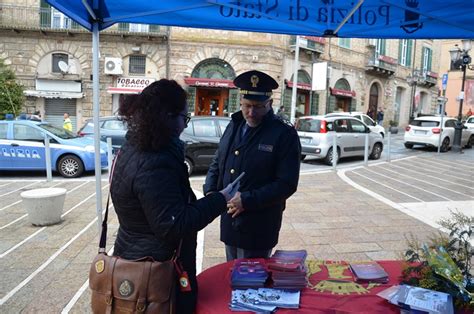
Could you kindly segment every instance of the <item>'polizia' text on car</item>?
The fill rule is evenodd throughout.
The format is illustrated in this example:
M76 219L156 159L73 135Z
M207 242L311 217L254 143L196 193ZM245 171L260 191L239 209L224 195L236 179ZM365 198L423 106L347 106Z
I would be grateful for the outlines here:
M47 123L22 120L6 120L0 122L0 170L46 170L45 151L45 138L46 134L50 138L51 160L52 170L60 173L63 177L70 178L78 177L82 175L84 171L89 171L94 169L94 141L90 138L84 138L78 137L70 132ZM107 168L107 148L105 143L101 141L101 168Z

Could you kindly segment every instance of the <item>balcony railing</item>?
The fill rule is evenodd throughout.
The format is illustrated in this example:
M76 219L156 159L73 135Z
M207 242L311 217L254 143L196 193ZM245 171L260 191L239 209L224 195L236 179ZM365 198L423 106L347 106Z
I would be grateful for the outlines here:
M60 30L83 32L87 32L84 28L74 21L54 8L49 8L29 6L12 5L0 4L0 28L6 29L25 30ZM144 25L124 23L119 23L104 31L108 33L130 33L142 35L165 35L165 28L154 25Z
M383 76L390 76L394 74L396 70L397 65L397 61L393 58L386 56L382 55L378 55L374 53L374 55L370 58L369 59L367 64L366 71Z
M324 51L325 39L321 37L305 36L300 36L300 48L310 51L316 52L319 53L323 53ZM296 44L296 36L291 36L290 39L290 47L294 47Z

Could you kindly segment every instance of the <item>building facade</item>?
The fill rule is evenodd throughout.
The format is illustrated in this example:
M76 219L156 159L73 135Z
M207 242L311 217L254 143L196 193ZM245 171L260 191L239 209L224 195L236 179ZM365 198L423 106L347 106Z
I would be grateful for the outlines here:
M438 41L417 40L346 39L302 36L298 39L299 59L297 80L294 79L297 36L153 26L122 23L100 32L100 115L116 115L121 95L139 92L153 81L163 78L173 78L186 86L189 94L189 111L195 115L228 115L239 110L238 92L232 82L237 75L251 69L263 71L274 77L281 87L274 93L274 107L285 106L287 112L291 112L292 88L297 85L296 116L320 114L336 111L362 111L374 114L381 108L384 112L384 125L406 125L412 116L435 113L437 109L438 83L437 67L440 63L440 45ZM91 34L42 1L21 0L17 1L5 0L0 5L0 56L15 72L19 81L25 86L25 113L40 110L45 120L61 125L64 112L70 113L76 131L87 118L92 118L92 53ZM326 84L313 90L313 81L322 77Z

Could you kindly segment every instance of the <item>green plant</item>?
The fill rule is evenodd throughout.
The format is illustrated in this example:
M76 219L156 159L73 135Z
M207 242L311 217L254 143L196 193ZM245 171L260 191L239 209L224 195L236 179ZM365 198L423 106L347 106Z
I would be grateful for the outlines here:
M15 75L13 71L5 65L4 61L0 59L0 114L11 113L18 115L24 102L23 87L22 85L16 82Z
M402 282L411 285L444 292L451 294L457 307L472 310L474 309L474 285L472 271L472 260L474 257L474 251L470 242L474 226L474 217L469 217L458 211L455 212L451 211L451 217L442 219L438 222L440 226L447 230L448 234L440 232L430 237L428 242L422 245L415 236L411 234L406 239L408 247L405 253L406 264L402 271Z
M398 126L398 121L393 120L389 120L389 126L394 127Z

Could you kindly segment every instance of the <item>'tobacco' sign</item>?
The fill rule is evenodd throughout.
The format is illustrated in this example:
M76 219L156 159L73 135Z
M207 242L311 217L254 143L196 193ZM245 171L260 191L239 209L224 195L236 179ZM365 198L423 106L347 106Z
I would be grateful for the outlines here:
M117 78L117 88L134 88L142 90L143 89L155 81L155 79L154 78L142 77L121 77Z

